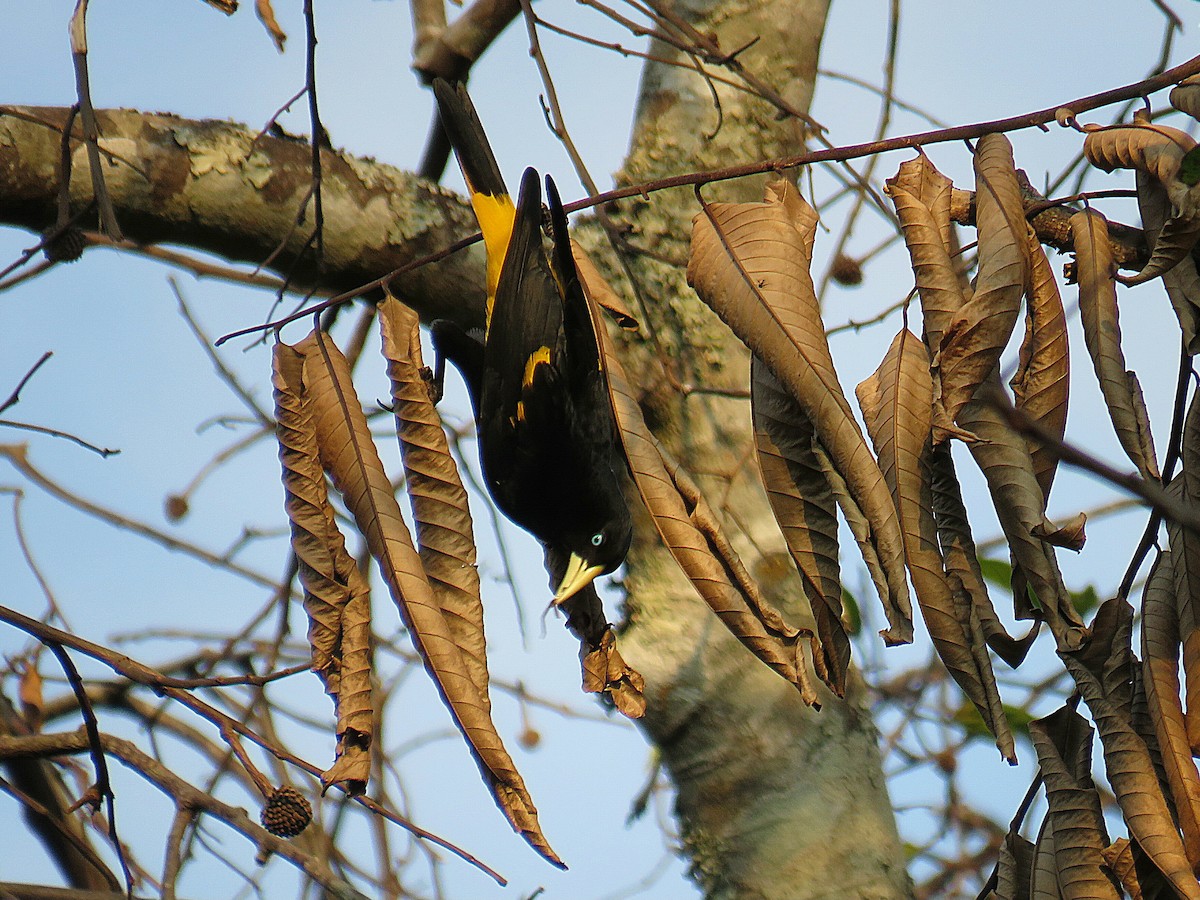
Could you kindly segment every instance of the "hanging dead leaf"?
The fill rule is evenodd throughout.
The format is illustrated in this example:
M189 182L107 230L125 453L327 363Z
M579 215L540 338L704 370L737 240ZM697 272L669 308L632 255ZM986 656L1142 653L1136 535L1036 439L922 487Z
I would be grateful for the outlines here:
M1168 521L1167 528L1175 575L1175 593L1185 684L1187 734L1194 755L1200 756L1200 535L1174 521ZM1200 399L1194 394L1185 418L1181 449L1182 470L1168 486L1168 494L1190 508L1200 507Z
M1086 517L1085 513L1079 513L1062 525L1054 526L1047 522L1040 523L1033 528L1032 532L1033 536L1054 546L1061 547L1077 552L1082 550L1086 541L1085 527L1086 523Z
M747 596L744 583L736 579L694 517L698 493L688 478L690 500L681 491L682 470L673 463L646 425L610 337L604 329L597 330L616 421L634 483L664 543L694 587L731 633L761 660L798 688L805 703L816 704L817 696L809 682L800 644L801 632L787 624L759 598Z
M816 669L835 693L844 696L851 647L843 625L835 500L813 448L814 434L811 422L766 366L754 356L751 365L751 402L755 444L760 471L770 504L800 578L813 615L821 645Z
M952 237L950 215L951 182L937 171L923 154L903 163L896 176L888 181L885 190L895 206L911 261L917 290L921 305L926 343L932 355L940 349L946 329L965 302L950 251Z
M582 688L585 692L605 694L622 714L629 718L639 718L645 713L644 678L625 662L617 648L616 636L606 618L601 600L593 585L588 585L556 607L566 616L566 626L579 641L582 676ZM550 576L551 588L560 583L569 563L569 554L547 547L545 551L546 568Z
M1025 220L1023 202L1013 162L1011 145L1003 135L986 135L978 142L975 155L977 224L979 251L979 270L973 297L958 310L947 327L934 360L940 387L935 388L935 424L948 429L996 365L1015 327L1022 295L1029 280L1029 226Z
M304 384L313 397L313 408L322 463L343 497L379 566L388 589L423 661L467 743L501 810L521 836L551 863L563 866L547 843L538 823L536 810L520 776L503 745L434 594L425 575L374 444L354 388L347 362L330 337L316 330L296 347L304 356Z
M1105 868L1103 851L1108 841L1100 800L1091 773L1093 730L1083 717L1066 705L1052 714L1030 723L1029 732L1035 748L1047 798L1049 826L1053 836L1058 879L1064 897L1081 900L1117 900L1121 895Z
M35 655L33 659L26 661L20 669L18 688L18 697L24 722L31 733L40 733L44 719L44 705L43 682Z
M1090 130L1084 141L1084 154L1091 164L1105 171L1117 169L1135 169L1153 177L1165 188L1170 202L1176 213L1191 217L1196 213L1195 204L1189 197L1189 187L1178 178L1184 156L1196 146L1196 141L1184 132L1170 127L1142 122L1126 124Z
M1126 838L1119 838L1109 846L1103 849L1102 854L1109 869L1118 879L1122 887L1132 900L1142 900L1143 896L1139 882L1137 867L1132 850L1133 844Z
M1030 900L1062 900L1064 895L1059 885L1059 864L1057 858L1054 835L1048 815L1043 818L1034 847L1030 888Z
M421 357L418 316L390 295L378 307L383 354L386 359L396 426L405 468L406 491L412 509L420 558L425 573L486 711L490 709L484 623L472 522L466 493L431 396Z
M1130 833L1154 864L1169 880L1180 897L1192 900L1200 899L1200 885L1193 874L1169 808L1161 790L1147 746L1131 726L1127 701L1113 692L1115 688L1127 689L1127 680L1122 684L1114 674L1124 665L1120 660L1129 654L1125 624L1132 621L1132 608L1119 597L1105 602L1097 614L1097 623L1104 614L1121 623L1119 627L1107 629L1105 635L1095 624L1091 643L1076 652L1059 652L1090 711L1103 745L1106 773Z
M1186 113L1196 119L1200 119L1200 76L1192 75L1182 81L1173 88L1169 95L1169 103L1176 109Z
M1010 382L1015 405L1059 439L1065 434L1070 378L1068 338L1065 312L1054 274L1038 239L1030 236L1031 282L1027 298L1026 331L1020 349L1018 368ZM1047 500L1056 473L1058 456L1038 438L1026 436L1034 473L1043 494L1043 500Z
M1160 477L1144 403L1134 374L1126 369L1121 343L1117 301L1106 219L1095 210L1084 210L1073 215L1070 221L1076 254L1076 269L1080 286L1079 305L1085 340L1113 425L1122 448L1144 478L1156 480Z
M337 762L321 777L326 788L341 783L351 795L364 792L370 773L370 747L374 732L370 677L370 587L347 550L327 496L325 475L321 467L312 399L303 382L303 354L280 342L273 349L273 375L276 427L293 551L296 556L309 624L308 633L313 666L336 705Z
M710 203L694 218L688 279L699 295L776 375L812 421L818 440L845 481L850 494L867 519L880 563L887 575L888 594L883 600L890 626L884 638L893 643L911 641L911 611L904 574L902 537L888 491L837 379L809 270L815 214L789 181L781 179L768 185L764 203Z
M1034 536L1034 529L1040 526L1050 532L1056 528L1045 520L1044 501L1024 439L1013 431L995 404L1006 402L994 372L992 380L982 388L980 397L965 405L959 416L960 424L979 436L979 440L969 445L970 452L985 476L993 504L1022 580L1014 583L1014 601L1019 606L1024 601L1022 584L1027 581L1038 599L1041 612L1061 647L1075 647L1082 636L1082 624L1063 582L1052 548Z
M984 579L957 477L949 443L943 443L932 448L929 465L933 513L948 578L957 583L954 588L970 598L987 644L1009 667L1016 668L1023 662L1040 630L1040 620L1036 620L1024 637L1016 640L1010 636L996 614Z
M1200 272L1195 259L1189 254L1181 259L1174 267L1163 273L1163 283L1183 333L1184 344L1189 354L1200 354ZM1153 250L1157 246L1161 231L1170 214L1170 204L1166 189L1152 176L1138 171L1136 178L1138 202L1146 244Z
M279 24L274 13L271 0L255 0L255 10L258 17L272 39L278 51L282 53L288 37Z
M1161 755L1164 770L1183 838L1184 848L1194 872L1200 869L1200 779L1189 745L1180 694L1179 667L1179 631L1174 593L1175 585L1172 553L1161 553L1156 561L1144 589L1142 615L1142 671L1147 703Z
M619 294L609 285L589 255L576 241L572 240L571 249L581 283L591 303L603 309L623 330L637 332L639 328L638 321Z
M1034 848L1033 844L1014 830L1009 830L999 851L996 877L995 900L1028 900L1030 893L1030 882L1033 864Z
M857 387L857 397L881 467L899 513L908 567L920 608L935 649L951 676L978 710L1006 760L1015 765L1015 749L981 633L977 642L972 632L972 603L965 593L956 596L951 581L946 577L933 514L929 466L932 443L932 413L933 387L926 348L916 336L903 329L896 336L877 371Z

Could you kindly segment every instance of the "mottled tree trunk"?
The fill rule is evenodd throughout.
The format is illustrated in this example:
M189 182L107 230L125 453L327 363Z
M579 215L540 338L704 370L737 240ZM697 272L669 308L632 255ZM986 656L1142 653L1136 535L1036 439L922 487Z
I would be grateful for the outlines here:
M881 766L875 728L853 689L847 703L828 696L820 713L804 707L795 688L766 668L728 634L682 578L645 521L628 565L627 627L621 639L627 658L647 677L649 708L643 727L659 749L678 791L677 813L695 877L710 898L875 898L908 896L910 890ZM754 96L700 79L685 57L659 41L650 55L675 59L679 66L650 61L645 68L632 146L620 179L630 183L801 152L803 127ZM737 510L725 523L747 562L795 619L806 616L797 579L777 576L781 539L756 477L747 401L698 392L686 397L666 382L647 386L643 406L670 449L700 483L713 506ZM762 3L743 0L700 0L679 6L699 33L714 35L726 53L750 45L737 59L776 90L794 108L807 112L812 95L828 0ZM640 257L632 265L646 291L643 330L656 336L642 351L663 357L677 384L746 389L748 353L686 286L683 268ZM692 216L700 209L690 187L622 203L615 217L630 226L630 244L652 248L657 258L686 261ZM760 200L765 181L757 177L704 188L706 199ZM657 371L652 361L640 371Z

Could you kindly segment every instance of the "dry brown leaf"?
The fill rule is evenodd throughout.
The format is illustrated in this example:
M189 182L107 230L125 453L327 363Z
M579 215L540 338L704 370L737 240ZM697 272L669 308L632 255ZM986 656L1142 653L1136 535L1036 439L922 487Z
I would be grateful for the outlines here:
M949 443L943 443L934 447L930 457L930 475L933 511L947 575L955 584L954 591L961 591L970 598L987 644L1010 667L1017 668L1024 660L1040 629L1040 620L1036 621L1023 638L1015 639L1010 636L995 613L982 572L957 478Z
M1121 895L1106 872L1102 854L1108 840L1099 798L1091 773L1093 731L1084 718L1065 705L1049 716L1030 723L1029 732L1037 754L1049 808L1048 819L1053 837L1059 884L1063 897L1069 900L1117 900Z
M593 585L588 585L556 607L566 616L565 625L579 641L583 691L607 695L619 712L630 718L639 718L645 713L644 678L624 661L616 646L616 636L606 618L601 600ZM569 562L569 554L547 547L545 551L545 562L552 587L560 583Z
M483 612L473 530L467 495L431 397L420 353L418 316L390 295L378 307L383 354L386 359L394 414L405 470L406 490L413 514L421 564L485 709L490 710Z
M792 399L768 368L755 357L751 364L751 405L758 464L770 505L796 567L813 614L820 643L819 655L815 660L817 671L836 694L843 697L851 651L849 639L843 625L835 500L813 449L814 431L802 408Z
M285 501L309 625L308 634L314 668L337 707L337 762L321 776L325 788L341 783L350 795L364 792L370 773L370 749L374 731L370 675L370 587L346 549L344 539L336 525L320 461L312 398L303 383L303 354L279 342L272 351L276 429L285 490Z
M782 179L768 185L764 203L710 203L694 218L688 279L699 295L776 375L813 423L818 440L844 480L855 502L869 521L879 560L887 575L887 594L883 599L890 626L884 638L893 643L911 641L911 611L904 574L903 546L895 510L884 482L838 382L808 267L816 215L790 182Z
M1179 632L1174 594L1175 586L1172 553L1161 553L1157 559L1144 589L1142 615L1142 671L1147 703L1161 753L1161 759L1183 837L1185 851L1194 871L1200 870L1200 779L1189 745L1180 694L1179 667Z
M279 24L274 13L271 0L256 0L255 5L256 14L271 37L278 51L282 53L288 37Z
M856 394L881 467L899 513L908 568L927 629L942 662L995 736L1000 753L1011 763L1016 764L1015 748L980 632L976 642L972 627L972 601L962 592L957 597L945 572L933 513L929 458L932 448L932 413L933 387L925 345L908 330L899 331L878 369L858 386Z
M1060 900L1064 896L1059 886L1059 869L1053 831L1049 825L1049 815L1043 818L1035 844L1030 889L1030 900Z
M1180 897L1192 900L1200 899L1200 885L1193 874L1169 808L1161 790L1147 746L1131 725L1126 700L1111 691L1117 684L1113 673L1123 668L1122 657L1128 657L1128 643L1122 644L1126 626L1101 630L1097 625L1104 614L1123 623L1132 621L1132 609L1119 597L1105 602L1098 613L1091 644L1076 652L1059 652L1090 711L1103 745L1106 773L1131 836L1172 884Z
M1018 368L1010 382L1014 395L1014 405L1061 440L1065 432L1068 404L1070 370L1067 326L1065 312L1054 274L1038 239L1030 237L1031 283L1027 298L1026 331L1020 349ZM1036 437L1026 436L1037 482L1047 500L1055 476L1058 460L1057 454Z
M951 182L939 173L923 154L900 165L897 175L888 181L885 190L895 205L912 265L916 287L921 304L925 341L933 354L941 347L944 333L965 301L950 251L952 239L950 211Z
M978 141L975 155L977 224L979 253L979 270L973 297L958 310L947 327L934 359L940 387L935 388L935 424L949 429L964 405L970 401L979 385L989 377L1013 331L1029 275L1029 226L1025 220L1023 202L1013 162L1011 146L1003 135L986 135Z
M1188 254L1175 266L1163 274L1163 283L1174 311L1182 329L1184 342L1188 353L1194 355L1200 352L1200 275L1195 258ZM1165 188L1154 178L1139 171L1136 177L1138 202L1146 244L1152 249L1157 245L1161 231L1170 214L1170 202Z
M20 671L18 686L18 697L24 722L33 734L41 731L44 718L44 704L43 683L36 657L24 664Z
M597 331L617 425L634 482L662 540L696 590L734 636L757 657L797 687L806 703L816 703L817 697L809 682L800 643L801 632L783 623L777 613L764 620L762 607L746 595L692 515L696 508L680 491L681 470L671 461L647 427L612 342L605 329Z
M1101 851L1106 864L1118 879L1130 900L1142 900L1143 896L1139 882L1136 864L1132 850L1133 844L1126 838L1119 838Z
M638 321L619 294L608 284L587 252L573 239L571 245L572 256L575 262L580 281L591 303L601 308L624 330L637 332L639 328Z
M1140 122L1090 130L1084 141L1084 154L1091 164L1105 171L1117 169L1135 169L1153 177L1165 188L1170 202L1176 211L1190 217L1195 215L1195 203L1189 199L1190 190L1177 176L1184 156L1196 146L1196 141L1184 132L1170 127Z
M997 869L997 882L994 894L995 900L1028 900L1030 893L1030 883L1033 865L1034 847L1032 843L1011 828L999 850Z
M964 406L959 416L960 425L978 435L979 440L969 445L970 452L985 476L996 512L1018 569L1037 597L1043 614L1061 648L1077 646L1082 623L1072 604L1063 582L1052 548L1032 533L1039 525L1052 532L1055 526L1046 524L1043 498L1024 439L1014 432L989 397L1000 397L1001 389L993 374L993 380L984 386L981 397ZM1014 582L1014 600L1019 610L1024 599L1020 583Z
M1086 541L1085 527L1087 516L1083 513L1078 513L1064 524L1051 527L1051 523L1043 522L1035 526L1032 531L1033 536L1051 545L1068 549L1078 552L1082 550Z
M1126 369L1121 343L1117 301L1107 223L1102 215L1092 210L1084 210L1073 215L1070 221L1076 254L1076 270L1078 275L1080 316L1087 346L1118 439L1124 451L1144 478L1158 480L1159 472L1144 405L1135 375Z
M321 461L365 537L391 595L423 661L468 745L501 810L521 836L549 861L558 866L563 865L543 836L532 801L498 734L427 579L369 431L345 358L327 335L316 330L296 347L304 356L304 384L312 395Z
M1176 580L1175 593L1186 690L1186 718L1188 739L1194 755L1200 755L1200 534L1168 520L1167 527ZM1181 452L1182 470L1168 486L1168 492L1176 499L1194 509L1200 504L1200 395L1193 394L1184 425Z
M1200 76L1192 75L1182 81L1173 88L1169 95L1169 103L1176 109L1186 113L1196 119L1200 119Z

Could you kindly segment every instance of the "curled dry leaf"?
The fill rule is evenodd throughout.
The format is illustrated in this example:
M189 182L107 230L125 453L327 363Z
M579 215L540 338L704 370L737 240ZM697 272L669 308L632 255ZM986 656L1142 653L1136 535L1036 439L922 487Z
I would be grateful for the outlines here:
M920 298L926 343L932 355L936 355L942 345L944 334L966 301L950 253L950 182L938 173L923 154L916 159L903 162L897 175L887 183L886 191L895 205L912 265L917 292Z
M1169 101L1172 107L1200 120L1200 76L1192 75L1185 79L1174 87L1169 94Z
M558 606L566 617L566 626L579 641L583 691L607 695L619 712L629 718L639 718L645 713L644 680L640 673L626 663L617 648L616 636L606 619L602 602L593 585L589 584ZM568 555L547 546L545 552L546 566L551 578L551 588L560 583L568 564Z
M813 614L820 645L816 669L836 695L844 696L851 649L843 624L835 499L813 448L814 430L803 410L759 359L751 358L751 403L756 451L760 472L770 505L796 567Z
M1034 844L1011 828L1006 835L998 853L997 870L997 881L994 894L995 900L1026 900L1030 895L1030 880L1033 866Z
M1045 788L1048 807L1047 821L1053 837L1058 880L1064 898L1071 900L1118 900L1121 894L1106 871L1103 853L1108 841L1100 800L1091 773L1093 730L1085 719L1067 705L1050 715L1030 723L1029 732L1038 756L1038 761Z
M321 461L342 496L379 567L384 580L419 653L454 720L467 741L484 778L502 811L521 836L553 865L563 865L542 834L534 805L498 734L421 565L374 444L352 383L348 363L328 336L316 330L296 347L304 356L304 384L312 395Z
M1043 818L1034 847L1030 888L1030 900L1062 900L1064 895L1059 886L1058 865L1053 831L1049 825L1049 815Z
M1153 177L1163 186L1175 211L1190 217L1195 213L1194 203L1189 201L1189 188L1178 177L1184 156L1197 145L1195 140L1180 130L1164 126L1138 122L1132 124L1112 126L1089 131L1084 141L1084 154L1091 164L1105 171L1117 169L1135 169Z
M877 371L858 386L857 395L881 467L899 513L907 562L919 605L934 646L950 674L976 708L995 737L1001 753L1011 764L1016 762L1014 743L1001 703L979 624L970 598L964 592L954 593L954 583L946 576L933 513L929 461L932 445L932 411L933 387L926 348L916 336L903 329L896 336Z
M1144 403L1135 374L1127 371L1122 350L1117 301L1107 223L1102 215L1092 210L1084 210L1073 215L1070 221L1076 254L1076 270L1078 275L1080 316L1086 344L1120 445L1143 478L1156 480L1160 477Z
M412 509L419 554L426 575L485 710L490 709L483 611L473 529L467 496L430 394L421 359L418 316L390 295L378 307L383 356L386 360L396 425L405 471L406 491Z
M912 635L911 610L904 573L902 540L895 511L886 486L837 379L809 270L815 214L789 181L781 179L768 185L764 203L710 203L694 218L688 279L699 295L775 374L812 421L818 440L870 524L870 532L887 578L887 594L882 598L890 626L883 636L891 643L909 642Z
M1034 536L1054 546L1061 547L1078 552L1082 550L1086 541L1085 527L1087 516L1083 513L1079 513L1064 524L1052 527L1049 522L1042 522L1035 526L1032 532Z
M287 39L287 35L279 24L274 13L271 0L255 0L255 12L272 39L278 51L282 53Z
M731 633L757 657L797 687L806 703L815 704L817 697L809 682L800 644L801 631L787 626L776 611L765 612L763 602L744 593L744 584L732 576L728 566L694 518L695 503L686 498L680 487L682 471L670 460L645 423L621 363L605 329L597 331L616 421L634 483L663 541L696 590Z
M947 327L934 360L939 374L940 391L936 397L935 423L948 429L994 368L1014 329L1029 275L1029 226L1025 220L1023 202L1008 139L999 134L983 136L977 144L975 159L979 270L973 297L958 310Z
M1056 528L1045 520L1044 501L1024 439L1012 430L995 404L1006 401L994 373L992 380L984 385L978 398L964 406L959 416L960 425L978 435L979 440L969 445L972 456L985 476L993 504L1021 577L1014 584L1014 600L1020 610L1023 599L1019 582L1026 580L1038 599L1040 610L1061 648L1075 646L1080 638L1081 621L1065 588L1052 548L1034 536L1034 529L1040 526L1051 532Z
M955 583L954 590L964 592L970 599L987 644L1010 667L1017 668L1024 660L1040 629L1040 620L1036 621L1023 638L1015 639L1009 635L996 614L987 590L957 477L949 444L943 443L932 448L929 463L933 513L948 578Z
M1170 810L1162 792L1147 745L1133 729L1125 700L1111 691L1117 684L1111 673L1122 667L1121 658L1129 654L1124 625L1102 631L1098 626L1093 633L1091 644L1079 651L1059 653L1092 714L1103 748L1106 773L1130 833L1156 867L1171 883L1179 897L1189 900L1200 900L1200 886L1192 872ZM1104 615L1124 623L1132 620L1132 610L1123 599L1115 598L1105 602L1097 614L1097 623Z
M1200 755L1200 534L1173 521L1167 521L1168 535L1176 581L1175 592L1179 632L1183 650L1183 668L1186 686L1186 718L1189 741L1194 754ZM1182 471L1171 482L1167 490L1173 497L1191 508L1200 507L1200 399L1194 394L1185 419L1181 449Z
M303 383L303 354L279 342L272 353L276 428L292 543L303 588L313 666L335 703L337 714L337 762L321 776L325 787L343 783L350 794L363 793L370 775L370 747L374 732L370 676L370 587L345 547L344 539L335 522L333 509L328 500L325 477L320 461L312 398Z
M1174 267L1163 273L1163 283L1181 328L1185 347L1188 353L1194 355L1200 352L1200 276L1195 258L1188 253ZM1161 233L1170 214L1170 204L1166 189L1155 178L1139 171L1136 176L1138 203L1146 242L1152 251L1157 247Z
M1101 851L1106 864L1118 879L1122 887L1131 900L1142 900L1143 896L1138 878L1138 873L1132 845L1128 838L1119 838Z
M1070 375L1068 337L1065 312L1054 274L1039 241L1030 237L1031 283L1027 298L1026 328L1019 354L1018 367L1010 382L1014 395L1014 405L1061 440L1065 433L1068 404ZM1056 473L1058 458L1051 448L1035 437L1027 436L1026 440L1037 481L1047 499Z
M571 249L581 283L590 303L601 308L624 330L635 332L639 329L638 321L622 298L606 281L590 256L576 241L572 238Z
M1200 868L1200 780L1189 744L1180 696L1179 665L1179 630L1174 596L1175 584L1172 553L1161 553L1156 561L1144 590L1142 614L1142 673L1147 703L1161 755L1164 770L1183 838L1185 851L1194 871Z

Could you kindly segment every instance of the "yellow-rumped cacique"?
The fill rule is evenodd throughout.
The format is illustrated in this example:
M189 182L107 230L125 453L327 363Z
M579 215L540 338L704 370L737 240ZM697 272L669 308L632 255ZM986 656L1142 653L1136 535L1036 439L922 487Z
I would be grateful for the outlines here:
M550 247L544 242L542 196L538 173L530 167L524 173L516 206L510 198L476 112L463 86L435 80L433 85L443 126L458 159L483 236L487 254L487 303L484 334L470 333L446 319L433 323L432 334L438 357L439 383L446 358L456 365L468 386L476 420L481 463L487 490L503 513L550 548L570 557L553 602L561 603L601 575L612 572L625 560L633 527L619 478L624 466L592 321L572 256L566 216L553 180L545 177L550 223Z

